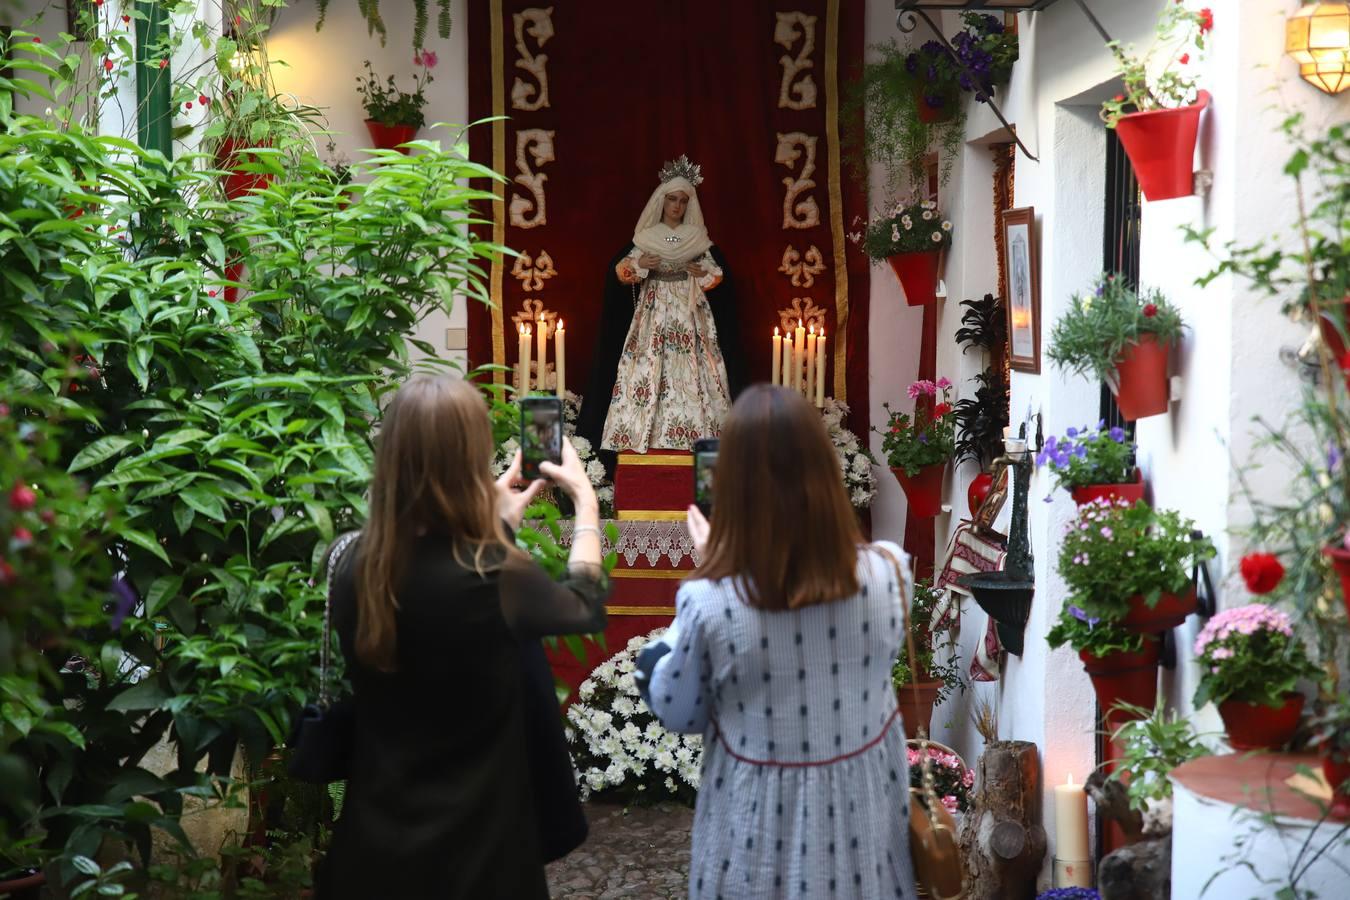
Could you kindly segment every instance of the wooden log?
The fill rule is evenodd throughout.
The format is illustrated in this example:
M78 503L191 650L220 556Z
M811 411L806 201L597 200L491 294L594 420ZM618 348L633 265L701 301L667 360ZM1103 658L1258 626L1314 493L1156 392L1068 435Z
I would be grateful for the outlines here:
M1171 834L1163 837L1130 844L1107 855L1098 867L1098 888L1103 900L1169 900L1171 884Z
M963 821L961 832L961 846L968 874L967 900L1032 900L1036 894L1036 882L1047 847L1046 835L1041 823L1041 806L1039 762L1036 746L1032 743L1003 741L989 744L976 765L976 789L972 808Z

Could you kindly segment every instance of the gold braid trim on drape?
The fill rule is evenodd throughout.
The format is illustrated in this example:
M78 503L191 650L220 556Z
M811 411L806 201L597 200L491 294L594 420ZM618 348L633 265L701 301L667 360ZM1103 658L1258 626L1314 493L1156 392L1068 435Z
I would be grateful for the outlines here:
M1016 146L1013 142L993 145L995 164L993 191L994 216L996 225L994 235L1000 297L1005 304L1009 293L1007 278L1005 236L1003 213L1012 207L1014 200ZM1002 370L1003 385L1010 386L1009 347L1010 334L1005 334L1004 346L995 353L995 359L991 359L990 365Z

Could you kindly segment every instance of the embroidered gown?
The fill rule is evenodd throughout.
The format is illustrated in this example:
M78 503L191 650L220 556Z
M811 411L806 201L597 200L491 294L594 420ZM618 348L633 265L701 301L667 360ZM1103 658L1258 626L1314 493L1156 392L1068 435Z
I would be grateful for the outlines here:
M696 281L680 266L676 271L650 270L637 266L641 252L635 247L620 264L630 266L645 280L635 286L637 299L632 320L619 362L601 445L605 450L645 452L652 448L690 450L696 438L717 437L731 401L727 370L718 341L716 326L706 293L720 282L723 273L709 252L695 260L706 274Z

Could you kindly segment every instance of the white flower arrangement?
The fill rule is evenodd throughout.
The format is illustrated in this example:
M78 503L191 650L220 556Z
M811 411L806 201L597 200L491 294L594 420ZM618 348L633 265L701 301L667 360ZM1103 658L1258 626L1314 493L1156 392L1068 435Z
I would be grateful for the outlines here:
M582 799L599 794L652 803L671 798L692 806L700 781L702 736L682 735L666 730L640 698L634 677L636 655L648 641L665 633L662 627L649 634L632 638L623 650L595 668L578 689L578 700L568 708L566 734Z
M564 418L564 433L571 441L592 485L596 491L602 518L613 518L614 488L607 478L603 465L596 456L593 447L587 439L576 434L576 424L582 399L578 394L568 391L563 398ZM499 476L505 472L520 447L518 437L507 437L497 448L492 466L494 476Z
M862 445L857 436L845 426L844 421L849 413L849 407L836 399L828 397L822 412L827 429L839 459L842 474L853 506L857 509L869 508L876 494L875 466L876 462L868 449Z

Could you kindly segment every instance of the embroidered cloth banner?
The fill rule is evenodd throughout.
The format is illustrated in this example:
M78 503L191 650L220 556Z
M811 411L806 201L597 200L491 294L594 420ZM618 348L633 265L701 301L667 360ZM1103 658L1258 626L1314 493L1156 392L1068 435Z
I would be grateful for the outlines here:
M725 356L740 354L753 381L769 380L773 328L813 322L827 331L826 393L850 404L854 431L866 434L868 261L845 234L856 215L866 217L864 188L842 170L839 150L844 131L862 124L840 119L840 87L863 58L863 4L828 0L684 0L598 0L538 7L521 0L471 0L468 19L470 120L509 117L471 129L472 158L508 176L492 212L492 239L521 253L493 265L489 280L495 308L469 301L469 361L517 366L519 324L546 319L548 363L553 366L556 321L566 320L566 386L584 392L599 324L606 268L627 243L664 162L686 154L703 169L698 193L711 238L725 256L734 284L742 346L721 348Z

